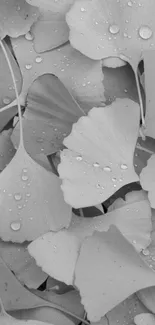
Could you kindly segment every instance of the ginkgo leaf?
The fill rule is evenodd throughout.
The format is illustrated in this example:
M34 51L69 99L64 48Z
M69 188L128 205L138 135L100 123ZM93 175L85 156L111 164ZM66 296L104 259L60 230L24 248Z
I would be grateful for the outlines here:
M104 91L102 82L103 78L102 67L101 61L96 61L89 59L74 49L68 44L55 50L46 52L39 55L35 52L33 45L33 41L25 39L24 37L20 37L17 39L11 39L12 44L14 51L16 57L20 67L23 79L23 85L20 97L21 104L25 104L25 99L27 95L29 88L35 79L42 75L47 73L51 73L57 76L64 84L74 97L83 102L91 102L96 104L101 103L104 99Z
M55 48L63 44L68 41L69 37L69 28L66 22L65 17L60 14L56 13L53 13L44 9L45 10L40 10L40 14L39 18L36 23L32 25L31 32L32 36L34 37L33 42L34 40L34 47L36 51L37 52L41 53ZM49 32L50 29L50 34Z
M67 284L73 284L76 261L77 261L81 245L84 239L89 236L92 236L93 232L97 230L98 232L107 231L111 225L116 225L117 227L128 241L133 244L136 250L139 251L146 248L150 243L150 233L152 229L151 218L151 210L147 198L143 198L138 201L124 202L124 206L122 206L117 209L100 216L92 218L82 218L78 217L73 214L71 224L67 230L62 230L56 233L52 232L47 233L29 244L28 249L31 256L35 258L37 264L48 274L52 277Z
M134 170L133 163L133 156L139 128L139 105L128 99L117 99L112 105L105 107L95 107L89 112L87 117L81 117L77 123L73 125L72 132L68 137L64 139L64 144L68 149L63 150L61 154L61 162L57 169L62 180L62 189L64 193L65 201L70 204L75 208L95 205L104 201L108 198L124 185L129 183L138 181L138 177Z
M16 151L12 143L10 138L12 133L12 132L11 128L10 130L6 130L0 133L0 171L2 171L9 163L15 154Z
M31 158L26 152L22 146L17 151L14 157L8 166L3 171L0 175L0 236L4 241L23 242L26 240L32 240L45 233L50 230L58 230L69 225L71 217L71 208L64 202L62 193L60 187L60 181L57 176L41 167L34 161Z
M18 320L14 318L7 313L6 312L4 309L3 304L2 306L2 302L0 299L0 324L3 325L19 325L17 324L22 325L47 325L50 323L47 323L35 320L30 320L26 321L22 320Z
M31 26L37 19L39 15L39 11L37 7L31 6L24 0L10 0L12 1L1 0L0 7L0 38L2 39L7 35L11 36L12 37L17 37L21 35L23 35L29 31Z
M155 5L154 0L146 1L148 0L137 0L133 1L123 0L117 1L95 0L90 2L89 0L81 0L75 2L65 17L70 28L70 39L72 46L88 57L97 60L109 57L118 57L131 63L131 65L137 68L138 63L141 59L143 51L154 48L154 28L155 30L154 15Z
M53 0L27 0L25 1L31 5L36 6L42 9L47 10L58 13L64 14L68 11L70 7L74 2L76 0L61 0L57 1Z
M147 164L147 166L143 168L140 174L140 183L143 189L147 191L148 191L148 197L152 208L155 208L155 173L155 154L154 154L148 159Z
M152 271L141 259L132 246L128 243L117 229L112 225L109 231L100 233L96 231L92 236L85 239L81 248L79 257L76 264L75 277L75 285L80 291L82 301L88 315L88 319L95 322L97 321L113 308L133 293L142 288L151 286L155 284L155 275Z
M1 239L0 244L0 255L3 260L6 264L14 273L16 277L21 283L25 285L29 288L37 289L47 278L47 274L46 274L36 265L35 261L30 255L28 252L27 247L28 243L19 244L15 244L10 242L3 242Z
M63 144L62 143L65 136L69 134L71 130L72 124L78 120L84 113L65 87L59 79L53 75L46 74L42 76L35 80L29 89L27 100L27 107L23 116L23 128L25 148L30 155L34 157L37 154L44 153L45 155L49 155L63 148ZM19 144L20 132L20 127L19 123L17 123L12 135L12 141L17 148Z
M13 88L13 84L10 72L3 52L1 48L0 49L0 91L0 108L12 102L15 98L15 93ZM22 78L21 74L20 69L11 51L6 43L4 43L6 51L12 66L16 80L17 80L17 89L19 93L20 93L22 86ZM17 107L15 110L13 107L13 113L10 109L9 112L9 119L5 118L5 114L7 116L8 112L0 112L0 130L6 125L10 118L11 119L17 112ZM3 2L3 0L0 4L0 15L1 17L1 6ZM0 22L1 22L1 18L0 17Z
M136 325L154 325L155 323L155 315L148 313L143 313L138 315L137 314L134 318L134 321Z

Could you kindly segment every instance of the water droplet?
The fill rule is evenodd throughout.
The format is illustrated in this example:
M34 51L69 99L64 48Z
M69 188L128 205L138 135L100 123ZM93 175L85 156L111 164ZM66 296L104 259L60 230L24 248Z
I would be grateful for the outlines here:
M81 12L86 12L86 9L83 7L81 7L80 11L81 9Z
M128 3L127 3L129 7L132 7L133 4L132 1L128 1Z
M17 11L20 11L21 8L18 4L17 9Z
M147 26L141 26L139 29L139 35L142 39L146 40L150 39L153 33L151 29Z
M137 243L136 240L133 240L132 243L135 244Z
M111 171L111 167L107 166L106 165L103 169L105 170L103 171L110 172Z
M98 162L94 162L96 163L93 163L93 167L99 167L100 166Z
M41 63L43 59L41 58L43 57L38 56L37 58L36 56L35 62L37 63Z
M28 180L28 176L26 175L22 175L22 177L21 177L23 181L27 181Z
M28 171L27 168L23 168L23 170L21 170L25 173Z
M35 140L39 143L43 143L44 141L44 139L40 137Z
M5 97L3 100L4 105L5 104L9 104L11 101L12 100L8 97Z
M21 226L21 223L17 221L16 222L12 222L10 225L11 229L15 231L16 231L20 230Z
M32 65L30 64L26 64L25 67L28 71L29 70L32 68Z
M33 40L34 36L33 38L33 35L29 32L25 34L25 39L30 41Z
M152 257L152 260L155 261L155 257Z
M128 166L125 164L121 164L121 166L120 166L122 170L124 170L128 169Z
M78 161L82 161L83 157L82 159L82 155L81 157L80 155L76 157L77 162Z
M14 197L16 201L20 201L22 198L22 197L21 193L15 193Z
M150 253L148 249L143 249L142 251L143 255L148 256Z
M30 193L26 193L26 196L29 197L32 195Z
M114 24L112 25L110 25L109 30L111 34L117 34L120 30L119 26Z
M117 180L114 176L112 179L113 182L116 182Z

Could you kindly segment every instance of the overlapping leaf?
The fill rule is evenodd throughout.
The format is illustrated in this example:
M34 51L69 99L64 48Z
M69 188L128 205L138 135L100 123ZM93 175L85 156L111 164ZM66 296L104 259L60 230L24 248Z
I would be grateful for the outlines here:
M10 130L6 130L2 132L1 131L0 138L0 171L2 171L9 163L15 154L16 151L12 143L10 138L12 133L12 132L11 128Z
M150 325L154 325L155 323L155 316L152 314L147 313L143 313L138 315L137 314L134 318L134 321L136 325L143 325L147 324Z
M109 311L134 292L142 288L151 286L155 284L155 275L152 271L141 259L132 246L124 238L114 226L112 226L108 232L95 232L92 236L85 239L82 245L76 266L75 277L75 285L79 288L83 303L88 314L88 318L92 321L97 321Z
M143 51L154 48L154 32L155 28L154 17L155 4L153 0L148 1L146 0L137 0L133 1L123 0L118 1L96 0L92 1L84 0L75 2L66 16L67 22L70 28L70 40L72 45L78 50L89 57L97 60L102 58L113 57L118 57L123 58L129 62L136 68L142 56Z
M87 58L83 55L74 49L68 44L55 50L46 52L39 55L36 53L33 47L33 42L24 38L25 37L20 37L17 39L12 39L12 45L18 62L20 67L23 78L23 85L22 90L20 96L21 103L24 104L27 93L29 88L35 79L42 75L46 73L51 73L56 75L64 84L69 90L74 97L78 99L82 102L91 102L95 104L100 103L104 100L104 93L102 81L103 79L101 61L95 61Z
M155 208L155 173L155 154L153 154L148 160L147 162L147 166L143 168L141 173L140 176L140 181L141 185L144 190L148 191L148 197L150 201L151 207L154 208Z
M122 99L115 101L111 106L94 108L89 112L87 117L83 117L73 126L71 134L63 141L67 148L61 154L61 162L58 168L60 177L63 181L62 188L66 202L76 208L95 205L104 201L125 184L138 181L138 177L134 170L133 163L133 155L138 134L139 126L139 105L130 100Z
M78 120L84 113L82 110L58 78L52 75L47 74L42 76L33 82L33 83L29 90L27 98L27 107L25 112L23 116L23 127L25 147L28 153L33 157L37 154L44 153L45 155L49 155L57 151L63 147L62 143L65 136L69 134L71 130L72 124ZM15 146L17 148L19 144L20 132L20 127L18 122L13 132L12 140Z
M62 0L58 1L50 0L26 0L26 2L34 6L36 6L40 8L46 10L50 10L48 11L64 14L68 11L70 7L74 2L76 0Z
M21 35L23 35L29 31L31 26L37 19L39 15L39 12L37 7L31 6L24 0L10 0L12 1L1 0L0 7L0 38L2 39L7 35L11 36L12 37L17 37Z

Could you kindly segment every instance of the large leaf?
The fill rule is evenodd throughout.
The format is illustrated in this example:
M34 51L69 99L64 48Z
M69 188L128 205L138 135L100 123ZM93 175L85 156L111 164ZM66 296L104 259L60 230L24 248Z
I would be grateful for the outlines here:
M75 101L63 84L58 78L53 75L46 74L42 76L35 80L29 89L27 100L27 107L23 116L23 127L25 147L27 151L31 156L35 156L37 154L44 153L45 155L49 155L57 151L63 147L62 143L65 136L69 134L71 130L72 124L78 120L84 113ZM20 127L18 122L15 128L12 137L13 142L16 148L18 147L20 135Z
M133 293L142 288L151 286L155 284L155 275L149 267L147 267L140 257L135 251L133 247L129 244L115 227L112 225L109 231L100 233L96 231L92 236L85 239L82 245L76 266L75 277L75 285L79 288L82 300L83 303L88 314L88 319L96 322L109 311Z
M138 134L139 126L139 105L130 100L125 99L121 99L115 101L111 106L94 108L89 112L87 117L83 117L73 126L71 134L64 140L64 144L67 148L61 154L61 162L58 168L60 177L63 181L62 185L62 189L64 193L65 200L75 208L95 205L104 201L124 185L139 180L134 170L133 163L133 155Z
M23 84L22 91L20 95L21 104L25 104L25 98L27 94L29 88L35 79L42 75L46 73L51 73L56 75L64 84L69 90L73 96L82 101L96 103L94 104L101 103L104 99L104 94L102 81L103 79L101 61L95 61L87 58L83 55L74 49L68 44L55 50L46 52L39 55L35 52L33 45L33 41L27 40L23 37L19 37L18 39L13 39L11 40L15 55L19 64L23 78Z
M154 0L146 1L148 0L137 0L133 1L123 0L118 1L108 0L95 0L90 2L89 0L84 0L75 2L66 16L67 22L70 28L70 40L73 47L74 47L82 53L93 59L98 60L102 58L113 57L119 57L124 59L131 63L132 66L137 67L138 63L141 59L144 50L154 48L154 31L155 27L154 18L155 5Z
M26 33L30 30L31 25L37 20L39 13L38 8L31 6L24 0L10 0L12 1L1 0L0 5L0 37L1 39L8 35L12 37L17 37Z

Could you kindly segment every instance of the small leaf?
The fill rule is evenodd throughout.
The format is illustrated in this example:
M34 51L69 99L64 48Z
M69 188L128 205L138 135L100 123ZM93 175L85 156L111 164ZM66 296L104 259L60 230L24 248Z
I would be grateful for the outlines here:
M72 132L68 137L64 139L64 144L68 149L63 150L61 154L61 162L57 169L62 180L62 189L64 193L65 200L75 208L90 206L98 204L104 201L108 198L124 185L133 182L138 181L138 177L134 171L133 162L133 155L138 134L139 126L139 105L128 99L117 99L111 106L94 108L89 112L87 117L81 117L77 123L73 125Z
M85 239L82 245L76 266L75 277L75 285L79 288L82 300L83 303L88 314L88 319L95 322L97 321L113 308L133 293L142 288L151 286L155 284L155 275L152 271L141 259L132 246L124 238L116 228L115 226L111 226L110 231L102 233L96 232L92 236Z
M23 127L25 147L27 151L31 156L35 157L36 154L44 153L45 155L49 155L63 148L63 144L62 143L65 136L69 134L71 130L72 124L78 120L84 113L82 109L79 106L59 79L53 75L47 74L43 75L33 82L29 90L27 98L27 107L23 116ZM16 148L17 148L19 144L20 132L20 127L18 122L13 132L12 140Z
M39 13L38 8L31 6L24 0L10 0L12 1L1 0L0 7L0 38L2 39L7 35L11 36L12 37L17 37L26 33L30 30L31 25L37 20Z
M50 230L58 230L69 225L71 217L71 208L64 202L60 186L60 181L57 176L40 166L30 158L23 147L19 147L14 157L8 166L3 171L0 175L0 192L1 196L0 205L0 236L4 241L23 242L26 240L32 240L45 233Z
M100 103L104 100L104 90L102 82L103 78L101 61L95 61L87 58L83 55L74 49L68 44L55 50L46 52L39 55L35 52L33 45L33 41L27 40L23 37L19 37L18 39L11 39L12 44L14 52L20 67L23 79L23 85L22 90L20 96L21 104L25 104L25 99L27 95L29 88L35 79L44 74L49 73L56 75L71 93L75 98L82 102L95 103L95 104Z

